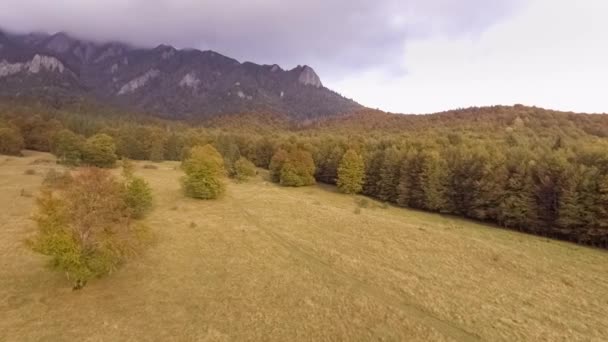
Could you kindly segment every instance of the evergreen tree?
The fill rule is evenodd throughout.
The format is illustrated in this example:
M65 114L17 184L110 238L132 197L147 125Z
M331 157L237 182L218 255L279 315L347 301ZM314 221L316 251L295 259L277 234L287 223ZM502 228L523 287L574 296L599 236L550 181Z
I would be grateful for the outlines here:
M353 149L349 149L341 159L337 173L338 175L338 179L337 184L340 191L347 194L356 194L362 191L365 174L365 167L363 158Z
M375 150L368 154L368 156L365 161L366 170L365 171L365 178L363 186L363 194L374 197L378 197L378 185L380 178L380 170L384 154L384 150Z
M446 179L445 167L438 153L436 152L423 152L424 155L423 160L424 161L423 166L422 187L424 190L424 199L423 208L432 211L441 211L445 204L445 177Z
M386 150L384 154L379 172L379 179L377 184L378 194L378 198L384 201L392 202L396 203L398 195L397 187L398 187L400 178L399 175L400 170L401 154L399 150L395 147L391 147Z
M341 159L344 154L344 150L339 146L327 143L322 145L320 150L315 153L315 159L316 171L315 178L321 182L328 184L336 184L338 176L338 169Z
M536 231L544 231L548 233L557 225L557 221L559 217L559 209L561 197L565 186L567 177L565 171L566 161L563 155L555 153L545 152L533 166L531 174L533 187L535 216L538 220L534 225Z
M499 200L497 221L501 225L508 228L514 228L526 230L535 222L533 206L533 192L528 164L529 164L528 157L521 151L510 154L505 164L505 170L506 178L503 189Z

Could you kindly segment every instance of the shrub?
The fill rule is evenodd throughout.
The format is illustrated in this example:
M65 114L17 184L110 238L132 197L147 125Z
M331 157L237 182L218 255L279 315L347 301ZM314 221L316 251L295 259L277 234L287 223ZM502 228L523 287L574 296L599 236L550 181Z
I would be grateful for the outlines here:
M5 128L0 127L0 154L12 155L19 156L21 155L21 151L24 147L24 140L19 131L13 128L3 127Z
M132 217L138 219L142 217L151 210L153 202L152 190L146 181L138 177L131 176L127 181L125 188L124 199L127 206L130 209Z
M135 167L133 163L130 159L126 158L122 158L121 160L122 172L123 178L124 176L127 180L128 179L133 176L134 171Z
M245 181L249 178L254 177L257 173L255 165L250 161L244 157L240 157L235 163L234 167L235 173L235 178L239 181Z
M369 205L369 200L365 198L364 198L357 199L357 205L362 208L367 208Z
M35 251L50 257L50 267L66 275L74 284L74 289L80 289L91 279L111 273L130 257L139 252L146 242L146 229L142 226L132 224L130 210L124 199L124 187L107 171L94 168L89 168L82 171L59 193L48 190L43 191L37 201L38 211L34 218L37 228L35 237L29 241L29 246Z
M58 189L65 188L72 180L71 174L67 169L63 172L59 172L54 169L49 169L45 175L43 181L43 185L47 187L52 188Z
M55 162L54 160L45 158L38 158L31 162L30 165L45 165L54 164Z
M112 137L106 134L97 134L88 139L84 147L83 160L85 164L98 167L106 168L113 167L117 159L116 150L116 146Z
M28 169L26 170L25 170L24 174L27 175L36 175L36 171L33 169Z
M182 167L187 175L182 180L183 189L186 195L193 198L202 199L213 199L219 197L225 188L221 178L225 173L223 158L213 146L209 145L202 146L204 147L197 146L191 149L188 159L183 162Z

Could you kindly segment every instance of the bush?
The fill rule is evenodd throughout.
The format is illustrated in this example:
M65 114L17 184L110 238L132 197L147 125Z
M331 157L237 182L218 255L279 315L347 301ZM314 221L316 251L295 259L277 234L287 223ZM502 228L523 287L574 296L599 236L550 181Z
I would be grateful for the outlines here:
M223 192L225 187L220 178L225 175L224 162L222 157L216 149L210 145L206 145L202 147L197 146L191 149L188 159L183 162L182 167L187 175L182 180L183 189L186 195L193 198L202 199L213 199L219 197Z
M26 170L25 170L24 174L27 175L36 175L36 171L33 169L28 169Z
M369 205L369 200L365 198L360 198L356 200L357 204L360 208L367 208Z
M239 181L245 181L249 178L254 177L257 173L255 165L250 161L244 157L240 157L235 163L234 167L235 173L234 177Z
M153 202L152 190L146 181L141 178L132 176L127 181L125 188L124 199L127 206L130 209L132 217L138 219L143 217L151 210Z
M117 159L116 150L116 146L112 137L106 134L97 134L87 140L84 146L83 160L85 164L98 167L107 168L113 167Z
M54 169L49 169L44 177L43 181L43 185L49 188L59 189L64 188L70 183L71 183L72 179L71 173L67 169L63 172L59 172Z
M24 147L24 140L19 131L13 128L9 128L5 127L4 128L0 127L0 154L12 155L19 156L21 155L21 151Z
M63 190L57 193L46 189L37 200L38 212L34 218L37 225L36 237L29 241L29 246L35 251L50 257L50 267L66 275L74 284L74 289L80 289L91 279L108 274L115 270L130 257L136 254L145 244L147 235L145 227L132 224L130 209L124 199L124 187L109 172L94 168L82 170Z

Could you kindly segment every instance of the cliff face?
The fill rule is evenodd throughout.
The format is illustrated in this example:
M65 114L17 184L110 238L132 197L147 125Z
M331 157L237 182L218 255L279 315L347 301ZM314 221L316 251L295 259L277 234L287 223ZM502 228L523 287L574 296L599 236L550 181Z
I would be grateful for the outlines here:
M242 63L212 51L202 51L190 49L178 50L170 46L162 45L152 49L135 48L121 43L96 43L75 39L64 33L52 35L37 34L13 35L0 32L0 96L36 96L40 94L57 99L67 95L90 97L102 102L175 118L206 117L215 115L256 111L275 112L286 114L292 118L304 120L337 115L359 109L360 105L324 87L317 73L310 66L299 66L291 70L284 70L277 65L260 65L248 62Z

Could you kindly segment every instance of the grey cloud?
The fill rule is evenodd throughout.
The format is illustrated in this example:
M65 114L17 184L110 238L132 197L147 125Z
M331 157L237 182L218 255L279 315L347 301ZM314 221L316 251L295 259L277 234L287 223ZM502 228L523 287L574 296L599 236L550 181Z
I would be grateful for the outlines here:
M302 64L314 65L322 74L374 67L394 68L400 66L403 49L408 39L418 39L434 35L459 35L480 32L518 8L522 0L321 0L295 1L267 0L105 0L101 1L79 0L3 0L0 6L0 25L6 29L20 31L66 31L78 37L100 40L118 40L140 45L152 46L165 42L180 47L211 49L243 61L248 60L260 63L277 63L286 67Z

